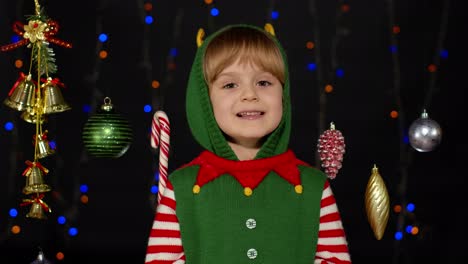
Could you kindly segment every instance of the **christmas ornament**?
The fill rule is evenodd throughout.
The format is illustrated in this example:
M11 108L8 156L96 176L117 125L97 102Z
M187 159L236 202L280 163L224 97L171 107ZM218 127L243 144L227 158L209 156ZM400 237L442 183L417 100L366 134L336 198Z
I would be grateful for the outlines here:
M4 104L13 109L19 111L32 110L35 103L35 92L36 88L35 84L32 79L32 75L30 74L26 75L20 71L20 76L8 93L8 97L4 100Z
M72 109L65 101L60 89L66 86L57 78L52 79L51 77L48 77L44 84L42 85L43 93L43 113L48 114L57 113L65 111Z
M35 124L38 120L39 121L41 125L45 122L47 122L47 116L42 114L40 116L36 115L37 110L32 110L34 111L24 111L20 116L23 120L29 123Z
M319 138L317 147L319 156L321 161L321 166L324 168L325 172L330 179L334 179L342 165L343 156L345 152L345 145L344 138L339 130L336 130L333 122L330 123L330 129L321 134Z
M156 111L153 116L152 124L151 137L151 146L155 149L160 148L159 157L159 176L158 189L157 202L159 203L166 185L168 174L167 172L168 168L168 161L170 141L170 125L169 120L165 112L161 111Z
M97 158L119 158L129 149L133 135L129 122L120 115L116 113L109 97L105 97L103 106L101 105L100 111L89 118L85 124L83 129L82 138L85 146L89 154Z
M379 173L378 169L375 164L372 169L372 173L368 181L365 194L365 206L368 220L371 226L373 232L377 240L380 240L383 236L388 221L389 215L389 207L390 205L388 193L384 181Z
M43 200L44 194L34 194L36 195L32 195L30 199L23 199L23 203L19 205L22 206L31 205L31 206L30 210L26 216L28 218L33 218L43 220L47 219L47 217L44 212L49 212L50 214L51 210L50 208Z
M29 264L51 264L51 262L45 258L44 253L40 250L36 259L32 262Z
M52 78L51 75L57 72L53 49L48 46L52 43L67 48L71 48L71 44L56 38L59 27L58 23L45 16L38 0L34 0L36 14L28 16L28 21L26 25L18 21L14 23L13 30L21 39L14 43L1 46L0 51L9 51L25 45L31 51L29 73L20 72L19 77L8 93L8 97L4 100L4 104L13 109L22 112L21 118L29 123L35 124L36 132L33 137L34 153L34 161L25 161L28 166L23 173L26 178L26 184L22 192L27 195L32 195L30 199L25 199L23 205L31 205L30 212L25 216L29 218L46 219L44 212L50 212L50 208L43 202L44 193L50 191L51 187L44 182L43 175L49 172L38 160L53 154L54 150L50 149L47 137L47 130L43 132L42 126L46 120L46 115L69 110L70 106L64 102L60 89L64 84L60 82L58 78Z
M35 199L33 199L31 203L31 207L30 210L26 215L27 218L33 218L37 219L44 220L48 219L43 208L41 203ZM27 199L24 200L27 201Z
M38 148L37 147L38 154L37 152L37 157L40 159L44 158L51 155L55 153L55 150L50 147L49 142L47 138L47 134L48 132L47 130L42 133L43 134L38 134L33 136L34 144L37 144Z
M409 138L410 145L416 150L420 152L427 152L431 151L438 146L441 141L442 131L440 125L434 120L430 119L425 109L418 120L417 118L410 126L408 134Z
M25 163L29 166L24 170L23 174L26 178L26 183L23 189L23 194L42 193L47 192L51 190L51 187L45 183L43 179L43 175L48 173L49 171L47 168L43 167L41 163L37 161L36 162L26 161Z

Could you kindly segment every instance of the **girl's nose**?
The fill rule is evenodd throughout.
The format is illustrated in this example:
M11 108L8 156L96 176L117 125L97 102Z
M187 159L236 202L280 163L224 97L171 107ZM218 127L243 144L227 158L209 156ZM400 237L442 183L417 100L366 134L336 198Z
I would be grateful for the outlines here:
M248 87L244 89L241 95L241 100L244 101L258 101L259 99L254 87Z

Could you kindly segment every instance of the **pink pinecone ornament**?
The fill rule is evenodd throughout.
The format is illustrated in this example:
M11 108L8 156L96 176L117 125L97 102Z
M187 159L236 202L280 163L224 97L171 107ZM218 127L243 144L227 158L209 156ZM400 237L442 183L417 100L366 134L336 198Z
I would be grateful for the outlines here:
M330 125L330 129L325 131L321 134L319 138L317 147L321 162L321 166L323 167L325 172L330 179L334 179L337 175L338 171L342 166L343 156L345 152L345 147L344 138L339 130L336 130L333 121Z

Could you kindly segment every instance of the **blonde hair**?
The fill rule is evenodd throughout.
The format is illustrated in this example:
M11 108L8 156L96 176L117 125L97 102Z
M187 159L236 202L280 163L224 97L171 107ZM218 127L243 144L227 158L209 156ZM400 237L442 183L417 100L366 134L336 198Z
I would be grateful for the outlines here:
M264 70L272 74L284 84L285 78L285 66L281 52L273 39L265 33L252 28L238 28L234 27L224 31L215 37L208 45L205 52L203 67L205 80L210 84L215 81L217 77L224 69L238 60L241 64L248 63L252 63Z

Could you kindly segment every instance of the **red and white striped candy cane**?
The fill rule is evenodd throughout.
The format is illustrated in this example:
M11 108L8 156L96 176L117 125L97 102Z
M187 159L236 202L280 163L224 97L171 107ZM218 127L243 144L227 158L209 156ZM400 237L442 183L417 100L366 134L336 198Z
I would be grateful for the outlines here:
M168 160L170 141L170 125L169 120L165 112L161 111L155 111L152 122L151 139L151 146L156 149L160 147L159 156L159 178L158 189L157 202L159 203L161 199L164 190L166 186L168 175Z

